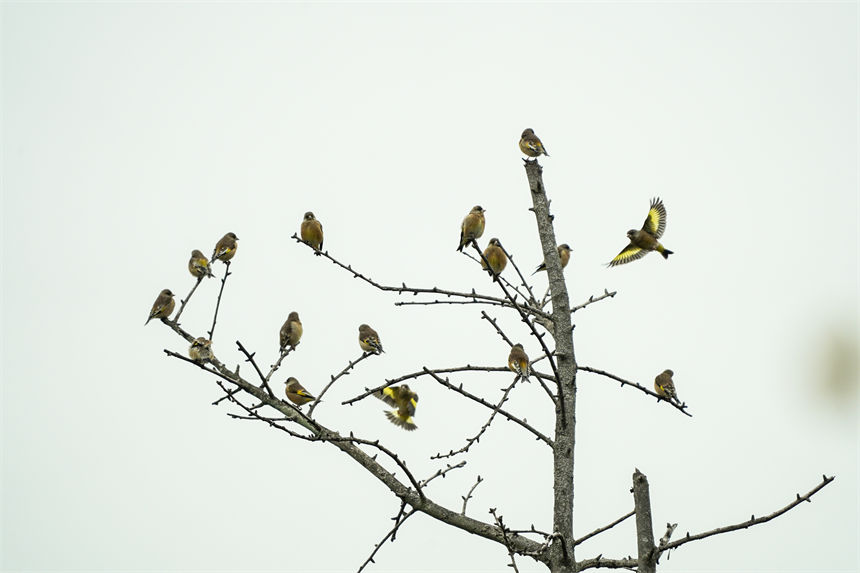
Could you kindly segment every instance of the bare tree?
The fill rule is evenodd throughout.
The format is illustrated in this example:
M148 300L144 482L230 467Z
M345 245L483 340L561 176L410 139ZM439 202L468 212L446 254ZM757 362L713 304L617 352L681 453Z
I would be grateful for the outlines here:
M543 352L531 364L546 363L545 372L533 369L531 374L542 387L555 413L554 433L549 437L504 406L523 378L518 375L496 400L476 394L449 379L449 375L465 372L510 373L507 368L495 366L424 367L385 382L341 403L353 404L394 385L419 378L434 382L463 399L485 407L489 416L476 435L469 437L461 448L432 456L439 464L435 472L422 479L411 472L407 459L378 441L323 426L313 415L317 401L305 412L274 394L269 382L293 348L283 348L277 361L264 374L252 351L236 340L237 348L254 370L250 380L240 373L239 365L231 370L214 356L196 360L165 349L166 354L209 372L224 395L213 403L232 404L231 418L261 422L295 439L331 444L361 466L401 501L393 526L376 545L358 571L368 566L386 541L393 540L402 524L418 511L432 517L439 522L497 542L508 552L513 570L518 571L517 559L524 556L544 564L553 573L565 573L595 568L624 568L653 573L661 555L690 542L770 521L806 501L835 478L826 476L810 491L768 515L670 540L677 524L668 524L664 536L655 543L647 478L636 469L632 477L633 510L576 540L573 535L574 503L574 453L576 422L577 373L592 373L657 399L660 403L691 418L687 405L667 400L649 388L600 369L578 364L574 353L571 314L616 295L609 290L571 307L557 244L549 202L542 178L542 168L536 159L524 161L535 220L550 286L546 294L537 297L510 253L505 252L518 278L515 284L496 274L491 281L501 293L497 295L471 292L381 284L325 251L319 251L294 234L297 243L375 289L397 295L409 294L419 298L394 304L398 305L476 304L513 313L525 324ZM454 463L452 458L466 454L499 417L511 421L535 438L536 447L550 447L553 457L553 510L551 531L511 527L491 508L492 523L466 516L467 504L482 480L479 475L458 509L436 503L427 493L433 481L465 466L465 461ZM637 557L594 557L576 560L576 546L618 525L635 514ZM190 343L197 337L180 326L179 318L203 276L181 303L175 318L161 321ZM373 355L365 352L345 366L316 397L321 399L336 382ZM231 273L227 261L207 338L214 338L222 293ZM514 343L485 310L480 314L511 347ZM475 240L471 241L475 261L490 265Z

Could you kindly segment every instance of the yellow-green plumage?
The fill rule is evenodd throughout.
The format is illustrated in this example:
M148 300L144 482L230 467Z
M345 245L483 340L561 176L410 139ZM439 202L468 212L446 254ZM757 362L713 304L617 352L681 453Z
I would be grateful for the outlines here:
M492 238L483 253L484 260L481 261L483 269L495 275L499 275L504 269L507 263L507 257L501 245L500 241L496 238Z
M316 400L316 397L311 394L301 385L297 379L293 377L289 377L286 381L286 389L285 387L286 396L289 400L298 406L300 406L309 402Z
M566 267L570 260L571 256L571 250L568 244L564 243L557 246L557 251L560 258L561 266L563 270ZM533 273L533 275L538 272L546 270L546 266L545 262L539 265Z
M519 148L524 154L530 157L539 157L541 154L549 156L544 147L541 141L535 134L531 128L527 128L522 133L519 142Z
M207 276L212 277L213 275L208 261L201 251L196 249L191 252L191 256L188 263L188 270L193 276L199 279Z
M655 392L661 397L669 401L675 402L680 405L680 400L678 399L674 383L672 378L674 373L671 369L665 370L655 378L654 384Z
M527 379L530 374L530 370L529 359L522 345L518 343L512 347L508 358L508 365L509 369L522 377Z
M674 252L665 248L658 240L664 233L666 226L667 214L662 201L658 198L653 198L648 214L641 230L630 229L627 234L630 243L609 262L608 266L616 266L640 259L651 251L657 251L666 259Z
M232 259L236 252L238 237L232 232L227 232L217 243L210 259L213 263L216 260L220 260L226 262Z
M462 252L464 246L482 236L485 226L485 211L479 204L472 208L470 212L463 220L461 224L461 229L459 245L456 250Z
M152 306L152 307L145 325L154 318L161 319L168 318L175 308L174 294L168 289L163 289L159 294Z
M296 311L290 313L281 328L279 334L280 349L282 352L289 346L294 349L299 342L303 332L303 326Z
M324 236L322 224L317 220L312 212L306 212L300 228L301 239L311 245L316 250L318 255L323 246Z
M384 388L374 393L373 395L387 404L396 408L395 410L385 410L384 412L388 420L407 431L412 431L418 428L414 422L413 417L415 415L418 399L418 395L410 390L408 385L404 384L400 386L392 386Z
M359 326L359 342L360 346L363 351L378 354L384 352L378 333L367 324L363 324Z

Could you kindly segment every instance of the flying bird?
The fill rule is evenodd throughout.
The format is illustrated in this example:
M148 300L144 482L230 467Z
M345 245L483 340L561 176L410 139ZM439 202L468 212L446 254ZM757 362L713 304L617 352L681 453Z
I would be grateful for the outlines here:
M498 275L505 269L507 262L507 257L501 246L500 241L496 238L492 238L483 253L482 268L494 275Z
M366 324L361 324L359 327L359 336L358 338L361 349L366 352L378 354L384 353L379 336L376 331Z
M414 422L413 417L415 413L418 400L418 395L410 390L408 385L404 384L400 386L392 386L384 388L374 393L375 396L387 404L396 408L395 410L385 410L384 413L390 422L408 431L412 431L418 428Z
M309 244L319 255L323 245L324 237L322 225L316 218L313 213L309 211L304 214L304 218L300 227L300 232L302 240Z
M175 308L175 304L174 295L170 289L163 289L159 294L152 306L152 307L145 325L149 323L153 318L162 319L168 318Z
M657 251L666 259L674 252L665 248L658 240L663 234L665 230L667 217L666 210L660 198L653 198L648 214L641 230L630 229L627 233L630 243L607 264L611 267L627 263L641 258L651 251Z
M230 261L234 256L237 249L237 245L238 237L233 232L229 232L222 237L217 243L210 259L213 263L216 260L220 260L226 262Z
M462 252L464 246L482 236L485 225L485 211L479 204L472 208L470 212L463 220L461 224L461 229L459 246L456 250Z
M522 133L519 142L519 147L524 154L530 157L539 157L541 154L549 156L544 147L541 141L535 134L531 128L527 128Z
M561 266L563 270L569 262L571 254L571 250L568 244L564 243L557 246L557 250L561 261ZM538 272L546 270L546 266L545 262L540 264L532 274L533 275Z

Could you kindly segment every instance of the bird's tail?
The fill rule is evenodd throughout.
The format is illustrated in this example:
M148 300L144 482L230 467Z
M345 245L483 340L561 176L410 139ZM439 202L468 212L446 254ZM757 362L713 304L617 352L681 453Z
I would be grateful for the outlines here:
M668 259L669 255L674 254L673 251L669 250L664 247L660 251L660 252L664 258L664 259Z

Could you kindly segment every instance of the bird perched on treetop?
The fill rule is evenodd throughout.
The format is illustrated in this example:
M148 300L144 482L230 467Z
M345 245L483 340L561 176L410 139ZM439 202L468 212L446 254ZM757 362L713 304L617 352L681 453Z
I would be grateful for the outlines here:
M653 198L648 214L641 230L632 229L627 232L627 236L630 241L629 245L625 248L608 263L610 267L627 263L641 258L651 251L657 251L666 259L674 252L665 248L658 240L663 234L665 230L667 217L666 210L660 198Z
M681 403L677 396L672 377L674 373L671 369L665 370L655 378L654 387L657 394L661 397L669 401L674 402L680 405Z
M507 262L507 257L501 246L500 241L496 238L492 238L483 253L483 256L486 261L482 259L482 268L490 272L494 275L498 275L505 269Z
M280 349L282 353L288 345L294 350L303 333L303 328L297 312L292 311L280 329Z
M191 344L189 348L189 358L198 362L212 361L213 355L211 348L212 342L204 337L197 337Z
M570 259L571 254L571 250L568 244L564 243L557 246L557 250L560 258L562 270L566 267ZM546 266L545 262L539 265L533 273L533 275L538 272L546 270Z
M528 379L530 372L529 359L523 348L522 344L516 343L511 349L508 359L508 368L525 379Z
M410 431L417 429L417 425L414 422L413 417L415 413L418 400L418 395L410 390L408 385L404 384L400 386L392 386L384 388L374 393L375 396L389 405L397 408L391 411L385 410L384 412L389 421L405 430Z
M213 262L216 260L227 262L233 258L237 249L237 245L238 237L232 232L227 232L217 243L210 260Z
M485 223L485 211L479 204L472 208L470 212L463 220L461 224L460 242L457 251L462 252L464 246L470 242L481 237L484 231Z
M379 336L376 331L366 324L361 324L359 327L359 336L358 338L361 349L366 352L378 354L384 353Z
M168 318L175 308L175 301L173 298L174 295L170 289L163 289L159 294L152 306L152 307L145 325L154 318L163 319Z
M205 277L213 277L209 263L209 262L200 250L195 249L191 252L191 256L188 263L188 270L193 276L199 279Z
M541 154L549 156L544 147L541 141L535 134L531 128L527 128L522 133L519 142L519 147L524 154L530 157L539 157Z
M324 235L322 225L316 218L313 213L309 211L304 214L304 218L301 224L300 229L301 239L313 247L317 255L319 255L323 245Z
M289 400L298 406L299 406L315 400L317 398L312 395L301 385L297 379L293 377L289 377L286 381L286 395Z

